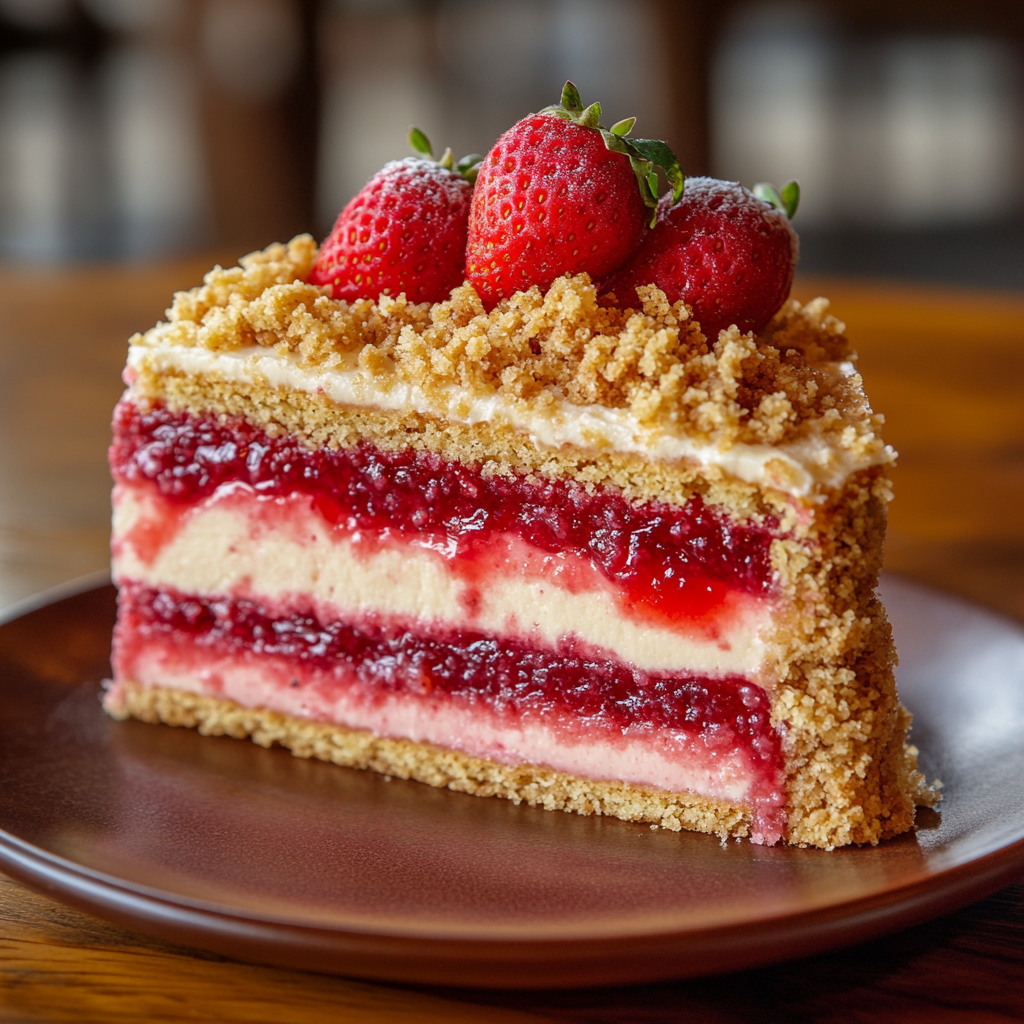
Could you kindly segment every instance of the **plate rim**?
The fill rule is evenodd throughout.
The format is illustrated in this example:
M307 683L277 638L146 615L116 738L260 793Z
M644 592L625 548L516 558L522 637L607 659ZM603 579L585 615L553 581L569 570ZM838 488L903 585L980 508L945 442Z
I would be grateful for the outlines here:
M899 882L889 883L869 894L798 911L711 926L642 928L589 938L581 934L544 936L541 929L503 934L462 925L451 931L410 929L391 918L376 928L364 922L305 921L182 895L107 874L46 850L0 827L0 870L28 887L115 923L179 944L206 949L235 958L288 967L401 982L459 985L486 988L561 988L656 981L745 969L850 945L951 912L1010 883L1024 871L1024 832L980 856ZM0 613L0 625L111 585L108 571L86 575L23 600ZM961 603L1020 630L1015 619L902 576L897 577L923 592Z
M1024 859L1024 838L982 857L906 884L890 886L867 896L755 922L740 922L710 927L603 937L543 938L420 935L276 920L212 905L191 905L179 897L102 874L0 830L0 866L6 874L39 892L114 923L172 943L200 948L236 959L304 970L389 981L485 988L551 989L651 982L744 970L856 944L895 930L916 925L988 895L1019 877Z
M346 922L333 923L251 910L149 886L92 868L32 843L0 827L0 868L8 857L15 861L30 860L49 866L54 874L79 878L94 887L111 889L137 901L173 905L194 913L262 924L277 928L292 928L327 934L353 934L415 940L427 938L453 942L514 942L518 943L583 941L585 936L568 932L544 936L542 926L525 925L507 933L466 924L445 930L442 925L428 932L413 928L404 929L399 919L377 926L356 919ZM636 937L694 936L713 931L762 927L782 921L799 920L894 900L899 894L944 889L940 882L966 872L970 876L996 874L1024 869L1024 828L1019 837L980 856L935 871L921 873L908 881L888 883L868 894L830 902L796 912L776 914L718 925L685 927L667 926L605 934L585 941L619 941Z
M0 609L0 627L8 625L24 616L43 609L66 599L72 598L93 590L99 590L108 585L116 586L113 582L109 568L85 574L30 595Z

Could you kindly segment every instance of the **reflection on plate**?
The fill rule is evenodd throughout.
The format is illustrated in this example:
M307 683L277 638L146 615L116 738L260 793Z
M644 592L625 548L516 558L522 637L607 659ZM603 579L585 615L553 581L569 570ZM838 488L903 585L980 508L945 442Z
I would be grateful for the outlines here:
M988 613L896 578L882 583L900 651L899 685L904 701L916 713L915 734L926 774L943 778L947 794L940 813L921 812L918 831L873 848L826 851L762 847L599 818L586 818L486 800L305 760L245 742L106 718L98 704L99 684L107 673L114 590L105 585L53 598L0 627L0 869L76 906L146 932L245 959L386 979L494 986L561 986L634 982L742 968L853 942L926 919L986 894L1015 877L1024 857L1024 629Z

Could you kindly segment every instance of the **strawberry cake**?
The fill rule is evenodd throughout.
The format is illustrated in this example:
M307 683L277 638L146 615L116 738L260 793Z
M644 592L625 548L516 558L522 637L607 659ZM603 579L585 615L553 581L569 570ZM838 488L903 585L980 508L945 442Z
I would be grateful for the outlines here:
M165 322L132 339L111 450L114 490L113 571L120 591L108 712L288 747L293 753L483 796L720 835L828 848L880 840L912 828L916 805L937 799L918 771L892 676L896 653L877 593L893 454L881 440L841 325L820 299L803 306L787 298L796 256L792 188L760 198L732 183L683 179L663 142L630 139L631 120L606 129L568 84L561 103L512 127L484 159L434 161L422 132L412 137L421 156L387 165L346 208L322 247L304 235L208 273L203 286L176 295ZM659 202L656 166L671 188Z

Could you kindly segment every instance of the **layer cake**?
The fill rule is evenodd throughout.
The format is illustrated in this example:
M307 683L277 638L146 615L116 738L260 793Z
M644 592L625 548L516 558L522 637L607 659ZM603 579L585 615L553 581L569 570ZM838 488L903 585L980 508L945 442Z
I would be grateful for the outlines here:
M825 847L874 842L910 829L916 804L935 802L905 741L910 718L896 698L891 630L875 591L881 563L892 451L882 442L843 330L824 301L786 303L763 329L743 333L734 325L706 338L687 304L641 284L632 308L601 295L586 273L567 274L486 305L469 282L442 301L410 303L404 295L335 300L330 285L311 283L318 246L302 235L208 274L202 286L176 296L165 322L132 339L111 450L114 490L113 568L120 595L108 712L286 746L293 752L463 792L725 836Z

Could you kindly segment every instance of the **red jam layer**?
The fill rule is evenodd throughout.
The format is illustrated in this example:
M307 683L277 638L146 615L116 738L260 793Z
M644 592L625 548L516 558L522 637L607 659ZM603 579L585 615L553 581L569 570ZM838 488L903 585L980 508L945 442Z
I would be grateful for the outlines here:
M780 731L771 727L769 698L764 690L740 677L720 678L658 675L637 670L600 651L567 638L553 650L470 630L442 630L430 635L369 619L348 623L320 621L314 614L273 617L253 601L227 598L199 598L131 583L120 586L118 643L133 647L150 639L218 652L241 651L287 660L297 666L292 686L304 686L303 666L358 685L368 694L408 694L432 700L455 699L512 719L538 718L578 739L580 724L589 732L636 735L655 730L677 730L700 740L708 751L745 751L751 767L755 814L766 826L780 814L784 778Z
M146 411L122 401L115 413L110 462L115 479L125 482L151 481L166 498L185 505L207 498L228 483L243 482L269 498L301 492L310 495L327 522L346 529L431 537L453 558L467 562L467 571L494 533L513 534L546 553L569 552L586 559L620 587L646 615L668 620L703 616L720 606L729 590L768 596L774 586L769 551L778 523L739 525L695 497L681 507L655 501L631 502L609 489L587 490L571 482L485 475L476 467L450 462L430 453L380 450L368 444L346 449L309 449L290 436L273 438L241 418L196 417L158 407Z

